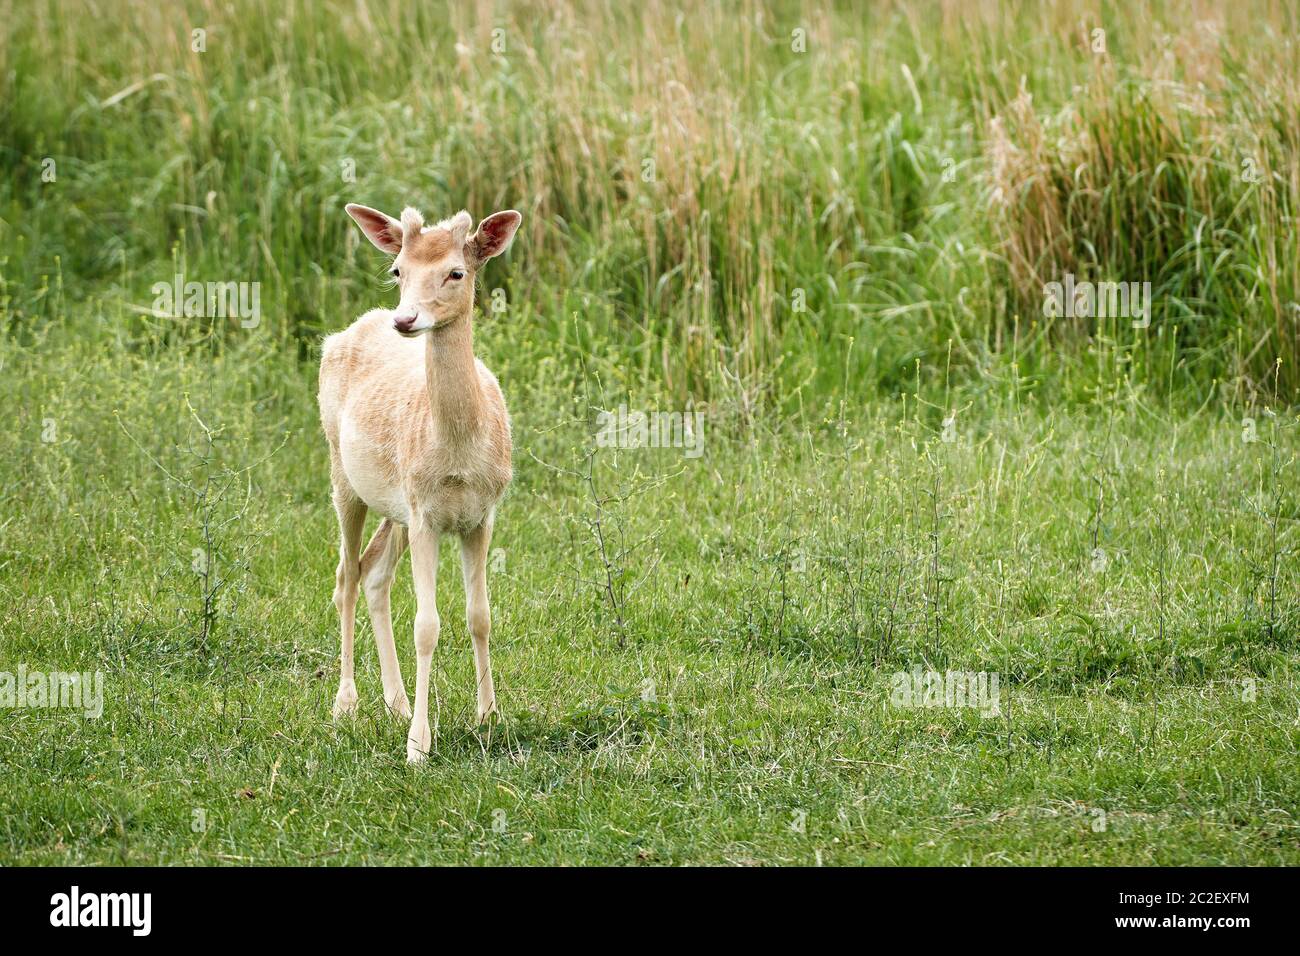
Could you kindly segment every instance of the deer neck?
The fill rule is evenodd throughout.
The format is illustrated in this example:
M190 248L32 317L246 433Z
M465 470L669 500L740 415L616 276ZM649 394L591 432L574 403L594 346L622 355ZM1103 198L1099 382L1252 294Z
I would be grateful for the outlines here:
M479 428L483 414L483 398L474 356L471 316L468 312L453 321L430 331L425 337L425 358L427 391L436 431L447 441L454 444L471 440Z

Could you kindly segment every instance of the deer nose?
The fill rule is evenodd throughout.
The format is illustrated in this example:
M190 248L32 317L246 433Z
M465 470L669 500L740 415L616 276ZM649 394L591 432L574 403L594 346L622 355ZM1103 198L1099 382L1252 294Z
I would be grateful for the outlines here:
M411 331L418 317L417 315L413 314L408 316L395 316L393 320L393 325L396 331L402 333L406 333Z

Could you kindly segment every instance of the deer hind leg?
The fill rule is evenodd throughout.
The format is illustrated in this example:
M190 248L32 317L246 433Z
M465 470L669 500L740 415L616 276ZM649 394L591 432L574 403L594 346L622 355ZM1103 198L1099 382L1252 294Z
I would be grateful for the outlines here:
M496 710L496 701L489 654L489 640L491 618L486 578L492 528L492 517L481 526L461 539L461 562L465 586L468 629L472 638L476 668L477 688L477 724L484 724Z
M415 697L412 720L408 734L407 749L408 763L418 763L426 758L431 746L431 732L429 724L428 705L432 656L438 641L440 624L436 599L436 581L439 547L438 532L413 521L409 534L412 568L417 600L417 610L414 629L417 663Z
M336 572L336 586L332 598L340 616L341 631L340 681L333 709L334 718L355 711L357 695L354 679L354 644L355 612L360 577L358 556L367 509L365 504L342 479L335 481L333 497L341 532L340 557Z
M405 689L397 656L392 626L390 596L397 565L407 545L407 533L405 528L386 517L376 531L360 560L360 574L379 657L384 700L389 712L395 716L409 721L412 714Z

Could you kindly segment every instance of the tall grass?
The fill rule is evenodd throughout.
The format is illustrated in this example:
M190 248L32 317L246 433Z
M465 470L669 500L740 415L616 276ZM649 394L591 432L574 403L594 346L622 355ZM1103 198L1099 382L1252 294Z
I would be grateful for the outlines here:
M181 269L192 279L261 281L267 332L308 358L317 336L383 299L377 259L340 212L349 199L393 210L412 201L433 214L514 206L525 211L525 232L510 261L485 278L510 304L499 330L513 360L575 369L578 353L615 384L655 383L673 395L749 407L847 391L849 398L906 389L918 361L962 375L1022 373L1064 389L1117 373L1206 397L1217 380L1251 391L1280 360L1284 395L1300 385L1297 319L1300 63L1295 9L1281 2L1166 4L887 2L820 9L795 3L612 4L416 5L380 0L333 4L4 1L0 62L0 257L11 325L21 333L54 318L57 294L85 321L120 313L127 337L170 322L148 314L150 286ZM1150 328L1043 327L1041 285L1063 273L1154 283L1155 314ZM1096 28L1105 29L1105 52L1093 51Z

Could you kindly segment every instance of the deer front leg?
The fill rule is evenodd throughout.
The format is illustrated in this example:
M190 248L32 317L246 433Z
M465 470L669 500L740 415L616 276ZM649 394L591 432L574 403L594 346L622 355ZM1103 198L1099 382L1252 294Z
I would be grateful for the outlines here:
M335 485L334 500L340 526L340 559L336 571L336 586L332 597L339 614L341 630L340 679L332 714L336 719L355 710L358 698L354 678L354 644L355 610L358 596L359 574L358 556L367 509L366 505L345 486Z
M477 690L477 724L484 724L497 710L489 653L489 640L491 617L486 579L488 558L492 531L492 516L483 525L463 537L461 543L461 561L465 587L468 629L472 638L476 666Z
M407 741L407 763L418 763L427 758L431 745L431 731L429 723L428 703L432 655L437 645L440 625L436 602L436 578L439 548L438 533L421 524L413 523L409 537L414 582L417 600L417 611L414 630L417 663L414 710Z

